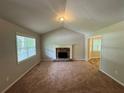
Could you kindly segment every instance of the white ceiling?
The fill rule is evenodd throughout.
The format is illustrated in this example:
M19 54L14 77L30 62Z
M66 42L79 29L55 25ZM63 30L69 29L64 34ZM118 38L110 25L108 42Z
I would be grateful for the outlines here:
M124 20L124 0L67 0L66 10L66 14L72 16L71 21L67 21L65 24L65 27L67 27L71 29L73 29L77 31L88 32L92 32L102 28L106 26L111 25L120 21Z
M31 30L39 33L43 33L57 29L63 27L76 31L89 33L100 29L106 26L112 25L113 24L124 20L124 0L0 0L0 16L5 19L16 24ZM57 18L60 16L65 16L65 22L64 24L57 21Z

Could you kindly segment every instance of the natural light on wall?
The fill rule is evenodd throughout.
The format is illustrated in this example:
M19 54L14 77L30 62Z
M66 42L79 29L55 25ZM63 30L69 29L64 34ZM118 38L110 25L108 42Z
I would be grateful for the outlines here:
M28 37L17 35L16 35L17 49L17 58L18 62L22 62L22 61L35 55L36 55L36 40L37 39Z

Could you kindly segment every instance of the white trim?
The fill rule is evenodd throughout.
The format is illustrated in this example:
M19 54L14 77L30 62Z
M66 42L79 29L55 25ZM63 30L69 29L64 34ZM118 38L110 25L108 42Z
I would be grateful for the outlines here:
M42 62L51 62L55 59L41 59Z
M21 75L13 82L0 93L4 93L11 87L18 81L23 77L25 76L23 75L25 75L33 68L38 64L41 62L39 62L37 63L32 66L25 72Z
M58 60L56 59L51 60L53 59L43 59L40 61L45 62L53 62L55 60ZM85 61L88 62L84 59L71 59L69 60L76 61Z
M32 35L27 34L29 33L16 32L16 36L17 35L25 37L32 38L36 39L36 36Z
M71 59L74 61L87 61L84 59Z
M27 60L28 60L36 56L37 56L37 38L29 35L25 35L25 33L16 32L15 38L15 42L16 52L16 60L17 64L20 64L26 61ZM30 38L35 40L35 47L36 51L35 49L36 54L33 55L24 59L20 61L18 61L18 54L17 41L17 36L20 36Z
M124 86L124 83L123 83L120 81L116 79L112 76L101 69L100 70L101 72L108 76L115 81L121 85Z
M89 49L88 45L89 47L88 42L89 36L87 35L85 35L85 61L88 61L88 51L89 50L88 47Z
M100 71L102 64L102 56L103 46L102 48L103 44L103 37L102 39L103 36L101 34L101 48L100 55L99 68Z

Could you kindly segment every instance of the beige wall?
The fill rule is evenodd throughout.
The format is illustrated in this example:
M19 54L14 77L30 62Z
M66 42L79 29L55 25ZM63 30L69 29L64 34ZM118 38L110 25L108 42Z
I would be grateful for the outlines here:
M42 59L46 61L46 60L55 59L55 55L52 54L55 54L55 46L58 45L64 44L67 45L65 44L69 45L73 45L73 51L72 49L73 55L73 59L76 60L84 60L85 58L85 36L82 34L75 32L62 28L63 29L59 29L51 32L46 33L41 36L42 55Z
M1 91L7 87L13 82L21 75L31 67L36 64L40 61L40 36L37 34L26 30L15 25L1 19L0 20L0 93L1 93ZM15 38L16 32L19 32L29 35L36 37L37 41L37 56L33 57L32 58L27 60L22 63L18 64L16 58L17 60L16 49L16 36Z
M101 30L96 32L95 35L97 34L102 35L102 49L101 58L102 58L101 62L100 69L111 76L115 79L124 84L124 22L122 22L117 24L116 24L105 28Z

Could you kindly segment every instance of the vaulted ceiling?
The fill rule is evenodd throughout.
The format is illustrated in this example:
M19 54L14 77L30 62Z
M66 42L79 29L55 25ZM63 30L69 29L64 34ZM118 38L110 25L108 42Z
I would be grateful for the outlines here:
M0 17L23 27L39 33L43 33L57 29L63 27L76 31L84 33L88 33L93 32L97 30L101 29L105 27L124 20L124 0L0 0ZM58 22L58 20L56 20L60 17L65 17L65 22L63 23Z

